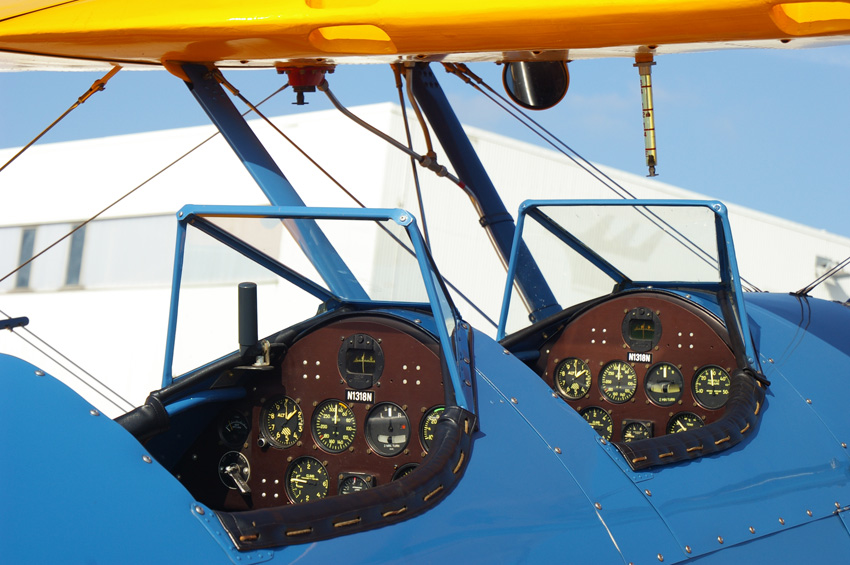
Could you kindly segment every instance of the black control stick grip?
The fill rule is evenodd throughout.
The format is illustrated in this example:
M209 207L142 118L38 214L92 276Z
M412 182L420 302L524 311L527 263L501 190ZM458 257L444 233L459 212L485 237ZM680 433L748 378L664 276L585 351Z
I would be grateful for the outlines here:
M255 346L258 342L257 299L257 287L256 283L250 282L243 282L238 284L238 336L240 349L240 353L244 355L247 351Z

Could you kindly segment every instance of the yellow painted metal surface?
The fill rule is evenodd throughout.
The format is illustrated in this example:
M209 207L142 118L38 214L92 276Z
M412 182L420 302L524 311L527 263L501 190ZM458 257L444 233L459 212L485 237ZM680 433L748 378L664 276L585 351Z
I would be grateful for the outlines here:
M416 3L412 0L187 0L16 0L0 3L0 50L8 53L7 62L22 54L157 65L165 61L215 62L238 65L268 65L278 61L313 62L317 59L336 62L349 58L384 61L406 57L435 60L451 54L452 60L467 60L546 57L549 51L560 57L623 54L649 50L659 53L761 41L850 35L850 2L789 2L761 0L434 0ZM57 66L71 64L56 58Z

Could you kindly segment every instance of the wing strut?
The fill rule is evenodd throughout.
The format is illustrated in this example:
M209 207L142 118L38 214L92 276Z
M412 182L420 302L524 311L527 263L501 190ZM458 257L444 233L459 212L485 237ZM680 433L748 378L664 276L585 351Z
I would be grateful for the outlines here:
M641 82L642 109L644 128L646 162L649 172L648 177L652 177L657 176L655 170L657 163L655 128L652 84L651 75L651 68L654 64L652 53L648 54L637 54L635 58L635 62L634 66L638 68Z
M303 201L239 112L216 79L217 68L212 70L203 65L186 64L181 67L189 79L187 85L198 102L222 134L272 204L276 206L305 206ZM314 220L284 220L285 225L335 296L358 300L369 299L366 293Z

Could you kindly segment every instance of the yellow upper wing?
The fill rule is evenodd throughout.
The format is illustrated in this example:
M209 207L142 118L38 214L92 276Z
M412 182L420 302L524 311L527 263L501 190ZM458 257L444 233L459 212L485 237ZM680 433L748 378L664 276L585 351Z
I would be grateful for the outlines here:
M430 0L418 3L410 0L148 0L20 0L0 3L0 67L74 67L77 60L157 65L167 62L213 62L230 66L263 66L285 61L299 63L357 61L390 61L405 57L427 60L493 60L631 55L641 51L670 52L731 46L780 45L780 39L794 47L823 39L845 41L850 30L850 2L787 2L768 0Z

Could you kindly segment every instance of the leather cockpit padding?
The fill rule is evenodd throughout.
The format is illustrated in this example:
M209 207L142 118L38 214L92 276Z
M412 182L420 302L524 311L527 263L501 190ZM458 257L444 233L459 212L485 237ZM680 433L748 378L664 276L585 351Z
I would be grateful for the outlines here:
M454 486L461 477L469 459L475 420L475 415L459 407L447 407L436 426L434 443L428 455L415 471L398 480L359 492L327 498L304 504L295 504L259 510L236 512L216 512L237 549L244 551L312 542L380 527L411 518L439 502Z
M633 471L637 471L655 466L668 464L697 458L725 450L741 442L747 434L754 430L764 402L765 393L761 385L755 377L745 370L737 369L731 373L730 394L724 414L719 420L700 428L627 443L619 442L612 443L622 454Z

